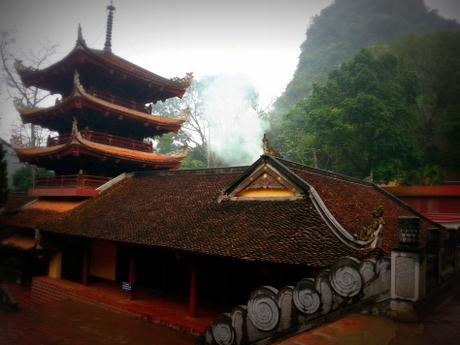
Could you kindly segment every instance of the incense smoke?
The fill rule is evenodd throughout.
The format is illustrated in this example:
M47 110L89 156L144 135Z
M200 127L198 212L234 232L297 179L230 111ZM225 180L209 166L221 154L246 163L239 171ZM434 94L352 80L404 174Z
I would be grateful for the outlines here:
M262 137L268 126L267 122L262 120L259 116L256 110L257 104L257 94L252 84L242 77L235 76L219 75L211 80L203 92L203 116L209 126L208 142L211 151L221 163L226 166L245 165L253 163L262 154Z

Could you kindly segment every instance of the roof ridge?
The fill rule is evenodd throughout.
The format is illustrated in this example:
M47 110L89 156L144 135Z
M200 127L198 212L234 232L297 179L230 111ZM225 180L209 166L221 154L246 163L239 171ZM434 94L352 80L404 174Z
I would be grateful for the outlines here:
M367 186L372 186L374 183L367 182L358 178L351 177L344 174L339 173L323 169L316 168L295 162L282 158L277 157L277 159L292 168L297 168L324 176L336 178L350 182L361 184Z
M231 167L209 168L199 168L177 169L161 170L141 171L137 171L133 172L134 176L133 177L160 176L185 175L206 175L221 174L240 173L244 171L248 166L237 166L235 167Z

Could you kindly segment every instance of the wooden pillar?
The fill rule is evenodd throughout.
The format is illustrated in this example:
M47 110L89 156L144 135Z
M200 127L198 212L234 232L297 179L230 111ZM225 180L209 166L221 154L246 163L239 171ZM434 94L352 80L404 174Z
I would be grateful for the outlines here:
M130 254L129 269L129 281L131 288L129 295L129 297L131 300L135 299L136 289L136 259L135 255L134 248L131 248Z
M195 260L193 260L191 264L190 288L189 293L189 316L194 317L198 316L197 315L197 265Z
M88 285L89 281L90 260L90 257L89 248L90 250L89 243L84 242L83 253L82 272L82 276L81 281L84 286Z
M52 278L59 279L61 278L62 266L62 252L58 252L54 254L53 254L50 260L49 265L48 276Z

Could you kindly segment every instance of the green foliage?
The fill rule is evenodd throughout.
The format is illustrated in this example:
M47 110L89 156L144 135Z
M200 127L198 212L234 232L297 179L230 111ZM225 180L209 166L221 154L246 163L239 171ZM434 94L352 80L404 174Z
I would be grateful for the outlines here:
M54 173L45 169L41 168L36 168L30 165L26 165L15 172L12 178L13 180L14 191L19 192L27 192L33 185L33 179L34 173L33 169L36 169L37 177L42 177L53 176Z
M460 27L455 21L441 18L436 13L427 9L422 0L337 0L333 4L321 11L320 15L315 17L307 32L307 39L302 45L297 69L292 80L287 87L285 92L277 101L275 107L280 110L288 110L296 103L310 93L313 83L327 79L328 72L350 58L360 50L374 44L397 38L412 33L424 33L438 31L459 31Z
M156 152L162 154L166 154L171 152L177 149L177 144L176 146L174 142L175 140L175 134L173 133L167 133L162 135L162 136L158 138L158 143L156 147Z
M328 73L332 70L338 68L362 49L373 45L414 33L418 34L439 31L460 31L460 25L453 20L446 20L427 8L422 0L335 0L330 6L322 10L319 16L314 17L306 33L307 38L301 46L301 52L296 70L292 79L284 92L275 103L270 116L271 128L270 135L273 145L283 152L287 149L284 145L286 139L282 134L281 129L285 114L294 108L295 104L310 94L315 83L327 81Z
M5 152L1 143L0 144L0 206L1 206L6 202L8 194L8 190L7 171L7 163L5 159Z
M328 80L322 84L315 84L311 96L298 103L286 117L282 132L286 155L291 158L361 178L370 176L377 180L398 180L407 184L416 183L429 184L443 179L442 171L459 171L460 119L460 102L458 98L460 83L460 34L450 33L439 33L420 36L413 35L397 41L363 50L352 59L330 74Z
M195 148L194 149L193 147L187 156L181 163L180 169L191 169L206 168L207 166L207 161L199 151Z

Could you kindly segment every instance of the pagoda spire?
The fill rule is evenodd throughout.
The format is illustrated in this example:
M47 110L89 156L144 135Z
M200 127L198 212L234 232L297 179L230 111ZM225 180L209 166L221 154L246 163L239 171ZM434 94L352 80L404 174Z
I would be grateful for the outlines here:
M112 32L113 20L113 12L115 11L115 7L113 5L113 0L111 0L109 6L107 6L107 10L109 11L107 19L106 34L106 38L104 46L104 51L110 53L112 52L111 47Z
M83 37L82 30L82 28L79 22L78 27L78 32L77 41L76 43L77 47L86 47L86 43Z

